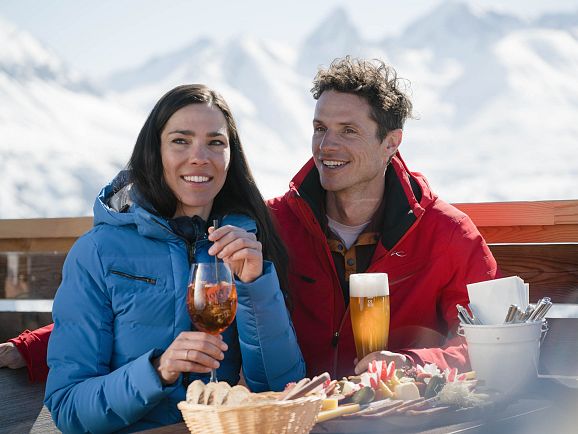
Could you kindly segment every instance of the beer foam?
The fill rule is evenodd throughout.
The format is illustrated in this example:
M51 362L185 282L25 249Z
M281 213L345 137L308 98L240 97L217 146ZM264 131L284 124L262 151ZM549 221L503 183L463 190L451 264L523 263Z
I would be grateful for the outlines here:
M350 297L373 297L389 295L388 276L386 273L361 273L359 274L351 274L349 279L350 285Z

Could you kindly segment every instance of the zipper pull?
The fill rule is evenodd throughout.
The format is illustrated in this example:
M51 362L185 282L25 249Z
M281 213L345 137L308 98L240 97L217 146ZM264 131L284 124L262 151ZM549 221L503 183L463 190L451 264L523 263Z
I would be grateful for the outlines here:
M339 331L335 331L337 332L334 332L332 340L332 345L333 347L337 347L339 339L340 336Z

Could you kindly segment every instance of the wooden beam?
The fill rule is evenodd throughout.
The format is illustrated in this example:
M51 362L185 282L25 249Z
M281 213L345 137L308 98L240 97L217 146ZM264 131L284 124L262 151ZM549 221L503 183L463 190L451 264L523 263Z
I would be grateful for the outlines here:
M0 220L0 239L57 238L77 238L91 228L93 224L93 217L74 217L72 218L54 218L32 219L14 219Z
M470 203L458 203L452 204L470 216L474 222L478 227L491 226L546 226L553 225L578 224L578 200L562 200L558 201L538 201L504 202Z
M77 239L77 237L68 237L64 238L16 238L0 239L0 252L48 252L67 253Z
M549 226L477 226L487 243L567 243L578 242L578 224L560 224Z
M497 244L489 246L496 260L500 270L504 276L518 275L526 282L530 284L530 301L534 302L544 296L550 296L555 303L578 303L578 244Z

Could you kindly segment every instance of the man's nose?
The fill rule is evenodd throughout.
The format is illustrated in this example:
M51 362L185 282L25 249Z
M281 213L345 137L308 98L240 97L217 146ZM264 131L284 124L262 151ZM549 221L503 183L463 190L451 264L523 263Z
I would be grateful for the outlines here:
M337 145L335 134L332 133L330 129L327 129L321 139L319 145L319 149L322 150L326 150L331 149L336 147Z

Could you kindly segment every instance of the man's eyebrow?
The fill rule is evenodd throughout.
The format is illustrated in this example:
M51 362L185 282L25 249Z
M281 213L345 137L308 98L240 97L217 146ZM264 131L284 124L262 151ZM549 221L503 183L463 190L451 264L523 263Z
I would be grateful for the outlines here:
M341 121L343 122L338 122L338 125L345 126L350 125L354 126L358 126L358 124L354 121ZM324 122L318 119L314 118L313 121L313 123L317 123L324 124Z

